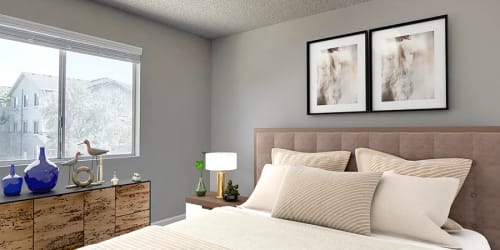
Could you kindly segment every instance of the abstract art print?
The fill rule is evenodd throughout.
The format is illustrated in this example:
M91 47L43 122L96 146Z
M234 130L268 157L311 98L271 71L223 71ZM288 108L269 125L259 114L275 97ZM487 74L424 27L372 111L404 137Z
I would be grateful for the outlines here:
M447 109L447 36L446 32L447 16L441 16L422 20L375 29L370 31L371 49L371 72L372 76L371 87L372 111L416 110L431 109Z
M367 112L367 99L366 86L367 80L366 73L367 41L368 35L366 31L307 42L308 84L308 108L307 113L311 115L315 114Z

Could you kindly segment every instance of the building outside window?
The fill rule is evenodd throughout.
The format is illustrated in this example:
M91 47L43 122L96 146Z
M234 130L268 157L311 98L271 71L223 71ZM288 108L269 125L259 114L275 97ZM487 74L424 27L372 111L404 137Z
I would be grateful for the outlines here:
M86 138L96 147L109 150L108 156L118 155L122 156L135 156L139 154L138 101L140 58L143 49L132 46L66 31L18 19L0 15L0 101L0 138L5 138L5 142L0 144L0 165L10 162L28 161L36 158L37 152L32 149L45 146L48 158L70 158L78 151L85 152L85 148L77 144ZM29 133L29 121L33 121L33 133ZM19 96L23 108L17 109ZM38 108L32 109L26 108L32 104ZM59 78L60 72L64 73L65 78ZM11 131L8 124L13 124ZM21 122L20 130L17 121ZM32 39L38 36L42 39Z

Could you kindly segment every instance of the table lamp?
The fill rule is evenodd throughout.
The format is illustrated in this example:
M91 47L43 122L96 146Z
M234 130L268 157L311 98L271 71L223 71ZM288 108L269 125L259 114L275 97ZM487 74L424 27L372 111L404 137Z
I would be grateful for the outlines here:
M205 154L205 159L206 169L210 171L218 171L217 176L217 194L216 198L223 198L223 195L225 187L225 175L226 175L224 171L233 170L237 169L237 154L230 152L214 152Z

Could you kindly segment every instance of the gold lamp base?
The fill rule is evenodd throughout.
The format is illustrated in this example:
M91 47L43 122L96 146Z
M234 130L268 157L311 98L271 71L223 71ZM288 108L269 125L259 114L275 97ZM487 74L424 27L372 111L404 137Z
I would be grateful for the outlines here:
M217 174L217 193L216 198L222 199L223 197L225 186L225 182L226 176L225 172L219 171Z

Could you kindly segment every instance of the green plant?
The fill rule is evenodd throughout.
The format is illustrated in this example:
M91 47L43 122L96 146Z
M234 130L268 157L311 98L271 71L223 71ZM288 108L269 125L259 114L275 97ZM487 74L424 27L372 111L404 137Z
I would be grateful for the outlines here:
M239 190L238 192L239 185L234 185L233 187L232 180L229 180L226 188L224 192L224 194L225 194L229 196L236 196L240 195Z
M204 160L199 160L195 162L195 166L196 168L200 173L200 177L203 177L203 171L205 168L205 164ZM202 152L202 155L205 156L205 154L208 152Z

